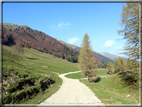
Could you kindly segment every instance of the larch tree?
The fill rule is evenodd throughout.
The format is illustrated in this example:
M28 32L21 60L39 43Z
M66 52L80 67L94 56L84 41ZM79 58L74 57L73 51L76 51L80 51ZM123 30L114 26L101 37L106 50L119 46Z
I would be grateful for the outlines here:
M115 61L114 65L115 73L122 72L124 72L126 70L127 64L127 63L124 58L119 57L117 60L115 57Z
M131 59L134 59L135 60L139 58L139 50L140 42L139 37L140 39L139 30L139 23L141 19L139 16L139 13L140 3L124 3L123 8L121 15L121 21L120 25L123 27L122 30L117 31L119 32L117 33L122 34L124 40L125 39L126 41L124 49L125 52L123 53L126 55ZM125 0L127 1L129 0Z
M114 74L114 65L110 62L108 62L107 67L107 73L111 75Z
M142 29L141 24L142 17L142 13L141 9L142 9L141 5L142 0L140 0L140 2L139 3L129 2L131 0L126 0L127 3L124 3L121 15L121 23L120 23L123 28L121 28L123 29L118 31L119 34L122 34L124 40L126 40L126 43L124 49L124 53L122 53L128 56L130 61L127 62L127 63L129 70L133 71L133 72L132 76L133 74L138 81L139 79L139 68L137 60L142 57L139 54L140 52L139 48L141 44L142 41L141 36Z
M79 57L78 62L78 67L82 72L83 75L87 76L87 79L90 77L96 76L96 72L97 66L96 60L94 56L94 53L91 46L91 40L90 42L89 37L87 33L84 35L84 37L83 41L81 45Z

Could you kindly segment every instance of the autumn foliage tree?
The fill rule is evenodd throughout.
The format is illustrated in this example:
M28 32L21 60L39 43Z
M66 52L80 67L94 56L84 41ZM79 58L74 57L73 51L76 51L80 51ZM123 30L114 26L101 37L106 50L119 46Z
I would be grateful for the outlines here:
M94 53L91 46L91 42L90 42L88 34L85 34L84 37L83 41L81 45L79 57L78 64L78 68L82 71L83 75L87 76L87 78L94 76L96 76L96 72L97 66L96 60L94 56Z

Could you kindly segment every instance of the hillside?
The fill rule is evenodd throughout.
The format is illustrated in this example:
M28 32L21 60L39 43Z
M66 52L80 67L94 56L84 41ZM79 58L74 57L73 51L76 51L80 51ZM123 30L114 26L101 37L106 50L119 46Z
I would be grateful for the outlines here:
M48 53L59 58L63 57L62 58L76 63L77 62L80 48L76 46L69 44L58 39L53 38L50 36L40 31L34 30L29 27L26 25L17 25L9 23L4 23L3 26L2 43L9 46L14 44L18 41L20 41L21 42L23 47L26 47L35 49L42 52ZM104 67L104 64L109 62L109 61L113 63L113 61L108 58L105 57L99 54L95 53L95 57L97 60L97 62L102 62Z
M18 26L18 25L11 24L5 23L3 26L2 31L3 29L2 36L2 43L6 45L12 45L17 42L20 41L23 47L26 47L35 49L42 52L48 53L59 58L62 57L67 60L73 58L75 63L76 61L77 63L77 59L79 52L74 49L66 46L60 42L48 35L40 31L34 30L29 27L25 25Z
M139 89L134 89L129 86L124 80L123 82L121 75L117 74L114 74L114 75L106 77L107 78L101 78L101 80L95 83L89 83L85 80L79 80L91 89L95 94L102 102L102 103L106 104L140 104L140 100L139 98L140 92L139 94ZM127 105L129 106L131 105Z
M2 87L3 91L3 104L21 104L19 103L28 104L38 104L42 102L47 98L49 97L59 89L61 84L62 84L62 80L58 77L58 73L60 74L69 72L78 71L77 65L78 64L69 62L63 59L52 56L52 55L41 52L38 51L31 48L24 48L24 54L17 55L13 50L14 50L14 46L9 46L3 45L3 57L2 55L3 64L2 68L3 72L2 71L3 77L3 83Z

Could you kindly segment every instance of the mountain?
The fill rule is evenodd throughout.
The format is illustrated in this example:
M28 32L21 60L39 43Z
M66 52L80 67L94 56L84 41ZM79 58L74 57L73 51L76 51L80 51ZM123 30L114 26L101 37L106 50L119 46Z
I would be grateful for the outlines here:
M103 53L99 53L102 55L111 59L111 60L115 61L115 57L116 59L120 57L121 56L119 56L112 54L111 54L107 52L101 52ZM128 58L124 57L123 57L126 61Z
M20 42L24 48L25 47L32 48L39 51L51 54L56 57L65 59L72 62L77 62L79 53L80 47L78 47L74 45L69 44L56 38L54 38L42 32L31 28L26 25L17 25L9 23L3 23L2 32L2 43L6 45L14 45L17 41L21 41ZM97 62L100 62L104 64L109 62L109 61L113 63L114 61L106 57L95 52L94 51L94 55L97 60Z
M107 63L110 61L110 62L114 63L114 61L110 59L109 58L102 55L97 52L94 52L94 55L96 59L102 62ZM63 41L56 38L55 39L57 40L69 47L74 48L74 49L79 51L80 49L80 47L73 45L67 43Z
M19 40L23 47L25 47L32 48L42 52L48 53L60 58L61 56L63 59L70 60L68 61L72 60L72 62L77 62L77 60L79 53L78 51L72 48L68 47L62 43L58 41L52 37L42 32L37 30L33 30L33 29L25 25L23 25L19 26L14 24L4 23L2 29L2 43L6 45L13 45L17 42L18 42Z

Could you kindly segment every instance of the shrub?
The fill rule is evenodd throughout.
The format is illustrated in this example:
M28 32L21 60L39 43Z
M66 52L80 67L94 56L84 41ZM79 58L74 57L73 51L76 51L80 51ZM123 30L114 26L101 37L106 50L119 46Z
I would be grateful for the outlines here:
M139 74L135 71L126 71L124 72L120 72L119 75L121 75L122 80L127 82L127 85L130 85L134 88L138 88L139 86Z
M9 104L10 103L12 99L12 95L11 94L7 94L7 95L3 97L2 102L3 100L3 104Z

